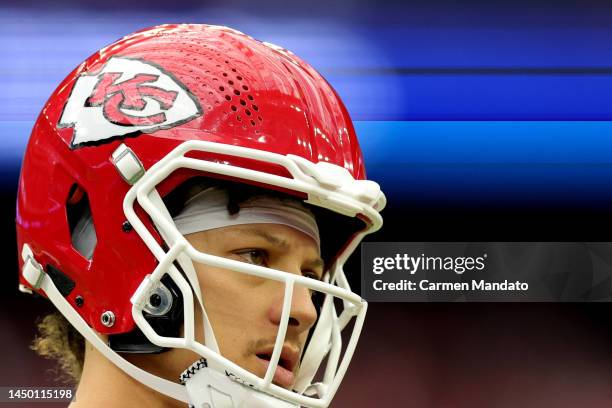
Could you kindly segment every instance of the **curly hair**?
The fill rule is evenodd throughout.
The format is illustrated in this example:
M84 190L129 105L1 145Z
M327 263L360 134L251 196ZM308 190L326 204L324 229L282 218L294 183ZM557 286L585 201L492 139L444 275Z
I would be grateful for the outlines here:
M66 319L59 311L46 315L46 316L37 322L38 333L35 337L30 347L33 350L39 355L47 359L52 359L57 361L57 367L56 369L59 373L56 379L65 383L71 383L78 384L83 369L85 346L85 341L83 337Z

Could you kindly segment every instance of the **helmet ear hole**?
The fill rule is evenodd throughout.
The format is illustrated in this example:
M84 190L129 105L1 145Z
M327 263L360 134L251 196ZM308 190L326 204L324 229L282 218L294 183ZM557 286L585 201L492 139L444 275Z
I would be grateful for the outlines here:
M160 316L164 315L172 308L173 300L172 294L168 288L164 284L160 282L158 286L154 290L147 301L144 307L144 311L149 314L153 316Z
M92 216L89 200L87 193L80 185L74 184L71 188L66 203L66 215L73 248L85 258L91 261L97 242L97 238Z
M182 295L179 288L169 275L165 274L162 278L158 285L155 289L144 307L144 316L153 329L158 335L166 337L179 337L181 326L183 322L183 304ZM109 336L109 346L114 350L118 352L143 354L141 353L159 353L167 351L168 349L154 344L150 342L139 328L135 327L131 332Z

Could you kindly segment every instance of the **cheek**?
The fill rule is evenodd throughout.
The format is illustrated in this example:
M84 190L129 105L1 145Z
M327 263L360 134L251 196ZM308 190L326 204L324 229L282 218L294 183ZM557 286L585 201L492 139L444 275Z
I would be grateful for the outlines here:
M240 360L248 351L250 343L259 339L270 337L270 329L267 318L270 301L270 297L260 285L261 278L253 281L253 277L233 271L201 266L197 270L204 305L223 355L233 361L242 365ZM201 311L197 323L197 333L203 333Z
M197 269L201 292L207 311L213 312L220 315L225 315L229 318L236 318L248 314L252 314L261 308L253 307L259 300L257 295L261 292L259 287L262 279L233 271L202 266Z

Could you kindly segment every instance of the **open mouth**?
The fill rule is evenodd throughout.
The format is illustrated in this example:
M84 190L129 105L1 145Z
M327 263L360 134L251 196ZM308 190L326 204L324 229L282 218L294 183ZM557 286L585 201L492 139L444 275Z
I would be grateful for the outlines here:
M287 389L291 388L295 380L295 376L293 372L297 363L297 357L299 354L292 351L288 348L284 347L282 352L276 369L273 378L273 383ZM256 356L266 371L268 369L272 355L272 350L257 353Z
M278 366L283 368L289 371L293 371L293 364L289 359L285 359L281 357L278 362ZM269 362L271 359L272 354L270 353L258 353L257 357L263 360L265 360Z

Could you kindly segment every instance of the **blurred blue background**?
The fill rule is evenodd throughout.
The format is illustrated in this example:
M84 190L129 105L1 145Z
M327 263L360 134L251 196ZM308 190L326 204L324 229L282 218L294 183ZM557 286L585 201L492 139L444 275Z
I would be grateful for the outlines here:
M607 188L612 172L612 53L607 49L612 41L611 8L602 2L468 2L440 1L394 2L352 1L289 3L179 1L83 2L64 0L47 5L24 1L0 4L0 107L0 131L6 140L0 154L3 179L12 186L29 131L42 105L58 83L87 56L124 35L144 27L169 22L198 22L232 26L257 38L289 48L320 70L342 96L357 126L370 176L380 182L392 202L426 206L431 203L474 206L558 206L601 207L612 203L612 189Z
M4 369L0 370L0 385L53 385L52 362L43 362L26 348L34 333L33 318L51 310L47 303L16 294L17 280L14 236L15 194L20 161L35 118L52 91L67 74L90 54L130 32L156 24L189 22L225 25L292 50L319 70L339 92L356 124L370 177L381 184L389 199L384 228L373 239L381 241L610 240L612 193L612 3L601 1L450 1L248 1L162 0L54 1L0 1L0 195L1 227L6 233L6 264L0 292L4 297L0 319ZM354 362L334 407L404 406L409 407L610 407L612 314L608 305L560 304L373 304Z

